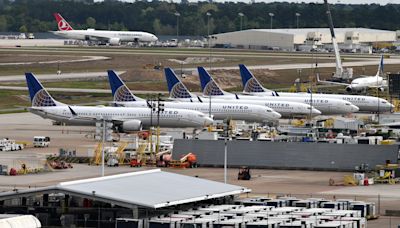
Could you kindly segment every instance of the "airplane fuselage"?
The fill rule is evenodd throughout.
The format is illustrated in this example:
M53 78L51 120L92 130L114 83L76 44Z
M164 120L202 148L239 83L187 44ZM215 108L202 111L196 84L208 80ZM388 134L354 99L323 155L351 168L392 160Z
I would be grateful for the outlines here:
M149 127L152 123L153 127L157 125L157 112L151 112L151 109L147 108L136 108L114 107L100 107L78 106L70 106L76 114L74 116L68 106L54 106L52 107L33 107L29 108L29 111L44 118L64 123L68 125L87 126L94 126L96 122L105 120L119 124L121 124L126 121L135 120L139 120L143 127ZM165 109L165 111L159 113L159 123L160 127L175 127L179 128L192 127L201 127L212 123L212 120L202 113L190 110L170 109Z
M322 94L314 93L312 96L315 98L323 98L338 99L350 102L351 103L359 108L359 112L387 112L391 111L394 107L391 103L384 99L370 96L357 95L337 94ZM281 92L278 97L301 97L305 98L310 97L310 93L295 93ZM272 92L266 92L264 93L252 93L252 95L265 96L269 96L274 97Z
M211 103L211 115L217 120L233 119L234 120L243 120L251 122L266 122L275 120L279 119L281 115L270 108L252 104L230 104L225 101L225 103ZM210 107L208 103L192 102L163 102L165 108L181 109L185 109L199 111L207 115L210 113ZM148 105L146 101L136 101L132 102L119 102L115 103L126 107L145 107Z
M104 41L108 42L112 41L119 42L154 42L159 39L153 34L147 32L135 31L113 31L99 30L89 29L87 30L78 30L58 31L54 31L53 33L60 36L70 39L84 40L97 41Z
M244 102L249 101L249 102L254 101L258 101L269 102L273 101L278 102L296 102L301 103L312 106L316 109L320 111L324 115L328 115L345 114L352 113L358 111L358 108L350 103L339 99L313 97L312 100L310 96L306 97L302 96L303 97L285 97L263 96L258 96L238 95L237 97L234 95L224 95L220 96L212 96L211 99L215 98L222 99L232 99L243 100Z
M363 77L357 78L353 80L352 81L350 85L346 87L346 90L349 91L361 91L365 90L369 88L382 88L387 86L387 84L385 80L380 76L366 76L368 77Z

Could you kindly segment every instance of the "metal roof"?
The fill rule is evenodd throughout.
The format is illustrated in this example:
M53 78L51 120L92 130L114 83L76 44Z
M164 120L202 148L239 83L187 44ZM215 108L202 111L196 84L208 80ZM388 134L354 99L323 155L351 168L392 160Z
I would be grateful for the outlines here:
M54 193L59 192L111 203L129 208L140 206L151 208L158 208L216 198L250 192L251 190L240 186L232 185L168 172L164 172L159 169L142 171L96 178L59 183L59 185L33 189L27 189L9 192L0 193L0 200L10 199L14 197L48 193Z

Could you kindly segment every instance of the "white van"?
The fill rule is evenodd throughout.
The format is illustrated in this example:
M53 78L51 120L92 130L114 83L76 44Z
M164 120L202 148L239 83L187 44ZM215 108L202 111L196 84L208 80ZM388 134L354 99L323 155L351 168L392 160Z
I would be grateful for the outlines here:
M48 147L50 143L50 137L44 136L34 136L34 138L33 143L34 147Z

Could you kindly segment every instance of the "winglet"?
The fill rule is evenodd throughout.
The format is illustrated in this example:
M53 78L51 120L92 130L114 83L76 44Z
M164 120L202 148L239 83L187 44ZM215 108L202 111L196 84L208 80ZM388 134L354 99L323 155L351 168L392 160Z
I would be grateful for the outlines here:
M122 80L116 73L116 72L112 70L108 70L107 72L108 74L109 82L112 92L114 102L131 102L141 100L145 100L143 99L138 97L133 94Z
M202 67L197 67L198 71L202 89L203 94L207 96L220 96L226 94L226 92L220 88L208 72Z
M34 73L27 72L29 73L25 73L26 80L32 105L32 106L39 107L56 106L62 104L53 99L50 95L45 89L39 81L33 74Z
M74 115L74 117L78 116L76 112L69 106L68 107L73 117Z
M170 98L192 98L194 97L189 91L186 87L176 75L174 71L170 68L165 68L164 71L167 83L168 89L170 96Z

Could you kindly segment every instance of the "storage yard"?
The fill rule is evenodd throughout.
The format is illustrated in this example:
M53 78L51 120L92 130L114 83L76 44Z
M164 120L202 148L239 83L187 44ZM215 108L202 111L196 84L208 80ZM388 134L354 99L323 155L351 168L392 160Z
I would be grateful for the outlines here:
M400 58L398 53L399 31L359 28L340 28L335 32L328 4L326 0L329 28L272 29L272 21L274 14L270 13L271 29L257 29L242 30L243 13L239 13L241 30L207 36L202 40L180 39L177 28L177 38L161 42L155 34L141 31L110 31L74 29L59 13L54 14L59 31L53 33L66 39L35 39L34 34L2 35L0 41L0 227L86 227L189 228L251 228L255 227L278 228L363 228L400 227ZM207 34L211 14L207 11ZM178 23L181 14L174 12Z

